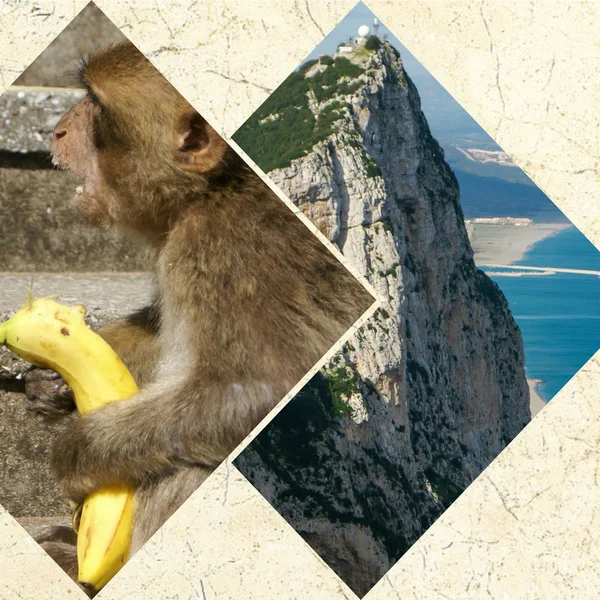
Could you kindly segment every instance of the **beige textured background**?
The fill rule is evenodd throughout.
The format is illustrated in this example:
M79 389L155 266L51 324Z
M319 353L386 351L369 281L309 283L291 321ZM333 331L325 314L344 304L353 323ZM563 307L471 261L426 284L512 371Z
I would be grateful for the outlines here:
M597 354L367 596L368 600L426 599L575 600L600 599L600 358ZM590 239L600 245L599 171L600 149L600 81L599 10L596 2L428 2L371 0L368 5ZM97 1L98 5L223 134L230 135L354 5L353 0L158 0ZM225 463L98 597L102 599L270 600L356 598L231 465ZM86 3L81 1L40 0L35 2L5 0L0 6L0 92L4 90ZM9 516L0 509L0 599L83 598L82 594Z

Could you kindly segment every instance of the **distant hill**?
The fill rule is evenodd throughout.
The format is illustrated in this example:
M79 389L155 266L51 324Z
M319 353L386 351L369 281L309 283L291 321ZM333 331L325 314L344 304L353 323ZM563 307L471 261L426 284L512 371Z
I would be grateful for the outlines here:
M465 218L504 216L519 217L527 217L539 222L568 222L567 218L543 192L534 186L510 182L502 179L477 175L460 170L454 171L460 185L460 199Z
M464 171L480 176L497 178L501 180L533 186L535 185L520 168L503 166L491 163L486 164L470 161L457 148L474 148L488 150L502 150L494 140L432 75L423 66L401 43L397 42L405 69L419 91L422 109L426 117L432 133L444 150L446 160L454 171Z
M492 162L485 163L470 161L456 146L450 145L449 147L446 140L442 138L437 138L445 153L445 159L454 171L462 171L476 175L486 177L493 177L507 182L535 186L535 184L518 166L506 166ZM476 143L461 143L463 139L455 139L452 143L459 142L460 148L481 148L484 146Z

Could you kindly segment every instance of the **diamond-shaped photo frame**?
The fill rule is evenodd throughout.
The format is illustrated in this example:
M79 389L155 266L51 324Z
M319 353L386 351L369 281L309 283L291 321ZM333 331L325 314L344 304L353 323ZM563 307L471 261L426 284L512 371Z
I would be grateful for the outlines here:
M376 299L249 167L96 6L91 2L1 97L4 120L2 143L3 262L11 271L4 283L2 339L3 391L8 403L4 445L10 459L2 474L0 501L53 559L93 598L123 566L363 313L370 313ZM58 427L32 427L19 410L23 394L28 413L54 420L67 416ZM48 293L61 290L76 307L59 304ZM10 304L15 294L29 288L23 309ZM65 88L63 71L76 58L76 70ZM121 237L118 230L137 233L132 245ZM82 304L94 305L84 325ZM11 471L21 470L21 485L15 486ZM17 198L27 203L25 210L17 211ZM67 499L75 504L71 519Z
M359 3L232 137L369 280L384 299L381 309L363 325L329 364L274 419L233 463L358 595L364 596L411 546L599 348L600 253L424 69L365 5ZM476 269L464 234L470 237Z

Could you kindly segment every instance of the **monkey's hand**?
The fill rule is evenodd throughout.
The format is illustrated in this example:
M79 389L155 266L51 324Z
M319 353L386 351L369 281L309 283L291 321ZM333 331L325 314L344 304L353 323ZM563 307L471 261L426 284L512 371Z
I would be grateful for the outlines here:
M139 386L151 378L157 354L156 325L157 315L155 306L150 306L136 312L123 320L105 325L98 332L113 348L126 364ZM71 388L57 373L51 370L35 368L25 374L26 410L39 415L46 420L52 420L72 412L76 407Z
M177 383L173 380L152 384L129 399L114 402L89 412L70 424L62 436L55 441L52 454L51 467L63 491L78 504L97 488L118 484L138 485L162 477L181 467L197 466L212 469L219 465L235 447L273 406L276 397L265 384L259 381L245 384L209 385L200 381Z
M160 418L152 411L152 419L145 415L142 404L145 398L140 394L133 398L115 402L92 411L73 421L55 442L52 450L51 467L64 493L73 501L80 503L92 492L102 487L118 484L129 484L137 486L148 477L152 477L170 469L173 464L169 459L168 434L161 431ZM142 421L136 423L138 412ZM153 421L151 425L146 423L146 418Z
M26 410L39 415L45 419L50 420L71 413L75 408L72 390L65 381L55 371L43 369L33 369L25 374Z

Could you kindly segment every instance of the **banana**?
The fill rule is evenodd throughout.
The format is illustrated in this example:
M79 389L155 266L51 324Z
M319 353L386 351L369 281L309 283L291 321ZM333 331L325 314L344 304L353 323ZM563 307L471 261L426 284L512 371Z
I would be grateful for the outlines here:
M82 414L115 400L128 398L137 392L138 388L126 367L108 344L85 325L83 316L87 310L82 306L65 307L51 298L32 299L28 294L25 306L11 318L0 325L0 344L4 344L13 352L34 365L55 370L72 388L78 411ZM127 486L114 486L101 489L89 495L84 501L78 532L77 550L78 560L78 578L80 582L97 590L101 589L118 571L126 561L129 553L134 509L133 504L134 488Z

